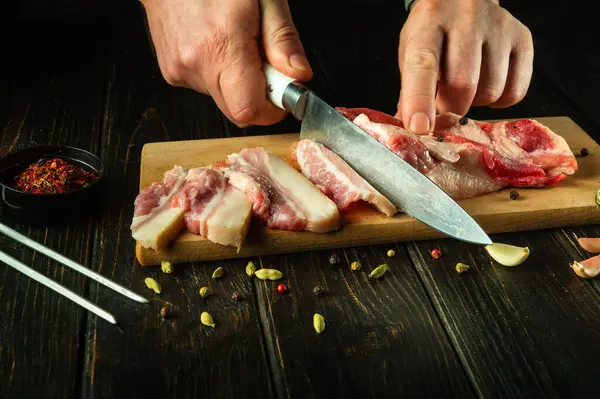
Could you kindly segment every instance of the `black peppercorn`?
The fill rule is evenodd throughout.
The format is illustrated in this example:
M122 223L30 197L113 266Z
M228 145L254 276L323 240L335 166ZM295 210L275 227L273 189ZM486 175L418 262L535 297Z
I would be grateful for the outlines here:
M331 265L335 265L335 264L339 263L339 258L337 254L332 254L329 260L329 262Z
M320 286L316 286L313 290L313 294L316 296L322 296L326 293L325 292Z
M464 125L466 125L468 122L468 118L465 116L464 116L459 119L459 124Z
M439 142L443 142L444 141L444 137L441 135L437 137L437 141Z
M232 299L237 302L238 300L239 302L242 298L241 294L237 291L232 294Z
M519 197L519 193L516 191L511 191L510 194L510 198L511 200L515 200Z
M589 149L587 148L582 148L580 151L581 156L583 156L584 157L589 155Z

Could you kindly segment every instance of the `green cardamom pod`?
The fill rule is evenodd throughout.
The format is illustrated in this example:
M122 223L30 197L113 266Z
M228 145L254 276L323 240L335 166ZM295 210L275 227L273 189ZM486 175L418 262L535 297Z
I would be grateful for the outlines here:
M162 261L161 264L161 271L167 274L171 274L173 272L173 268L171 262L166 261Z
M274 269L259 269L254 272L256 277L262 280L277 280L282 278L283 277L283 273L278 270Z
M383 276L387 271L389 268L387 264L382 264L373 270L369 275L370 278L379 278Z
M201 320L202 324L203 324L210 327L215 327L215 324L212 317L208 312L204 311L201 315Z
M145 283L148 288L153 290L155 293L160 294L161 292L161 287L157 281L152 278L149 277L145 279Z
M213 272L212 277L214 279L220 278L223 274L224 273L224 269L221 267L219 267Z
M246 274L251 277L252 276L253 276L256 270L257 270L253 262L249 261L246 267Z
M317 313L315 313L313 317L313 324L314 328L319 335L325 328L325 322L324 318L321 314Z
M205 286L206 287L201 287L199 291L200 294L202 298L206 297L209 293L210 295L210 288Z

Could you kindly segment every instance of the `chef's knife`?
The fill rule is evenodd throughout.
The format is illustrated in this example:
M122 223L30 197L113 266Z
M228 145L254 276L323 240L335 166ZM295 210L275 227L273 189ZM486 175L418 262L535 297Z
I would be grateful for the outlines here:
M266 62L264 68L268 90L268 98L277 106L288 111L301 121L301 139L309 139L322 144L340 156L359 174L403 212L433 228L447 235L463 241L484 245L493 243L483 230L457 203L432 181L318 97L312 91L293 79L281 73Z

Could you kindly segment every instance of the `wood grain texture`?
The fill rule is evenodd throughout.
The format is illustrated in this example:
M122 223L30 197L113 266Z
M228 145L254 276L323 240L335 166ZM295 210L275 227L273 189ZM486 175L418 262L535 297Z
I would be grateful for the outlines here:
M0 156L33 146L47 144L68 144L96 153L99 135L99 117L102 106L102 68L97 66L94 54L81 53L79 57L68 56L75 44L70 31L75 28L84 36L102 28L102 24L88 22L87 28L79 24L65 24L59 29L45 24L14 26L9 39L2 34L3 54L11 54L11 62L2 62L0 68L1 107L0 116ZM75 397L79 394L82 364L82 339L88 312L69 300L4 264L0 264L0 398L58 398ZM2 222L31 238L84 265L89 265L94 236L93 219L88 218L71 223L40 227L31 227L16 220L4 211L0 214ZM79 274L4 236L0 236L0 249L53 280L82 296L87 297L88 281ZM39 69L39 59L58 57L45 68ZM81 81L88 82L85 92L78 87ZM24 32L35 37L34 41L28 41Z
M277 368L284 376L277 384L279 397L326 398L335 392L335 397L371 397L376 398L419 397L473 397L472 392L461 365L448 342L440 321L436 316L403 247L399 246L375 246L367 248L352 248L344 250L261 257L258 263L265 268L274 268L283 272L284 280L274 282L257 280L262 316L269 336L273 368ZM374 268L386 262L390 269L380 280L369 279L368 275ZM313 313L324 315L326 329L319 335L313 328ZM290 291L282 296L275 289L280 282L286 283ZM327 293L319 298L312 293L317 284ZM352 272L349 265L356 260L361 263L361 270ZM331 266L329 259L334 252L339 256L340 263ZM397 252L393 258L387 257L385 253L393 247Z
M566 139L575 154L582 148L587 147L593 155L578 159L579 169L575 175L568 177L566 181L544 189L518 189L521 195L518 201L509 200L508 189L458 202L488 233L529 230L587 224L600 221L594 200L600 173L600 146L570 119L563 117L535 118ZM419 240L443 237L440 233L405 214L387 217L371 207L364 207L344 213L344 224L340 230L326 234L284 231L261 226L254 222L240 251L235 248L216 244L201 236L185 231L165 250L159 251L143 248L138 242L136 246L137 260L143 265L158 265L164 259L180 262L235 258L312 250ZM288 154L290 146L300 138L295 134L190 141L151 143L144 146L141 157L140 178L140 190L157 181L161 181L163 173L177 164L189 168L209 165L245 148L260 147L285 158Z
M149 306L139 305L92 283L90 298L113 312L120 324L116 327L91 317L88 324L83 396L89 398L168 398L269 398L274 397L253 284L244 273L243 261L225 263L226 273L222 279L213 281L210 277L217 264L175 265L175 274L164 274L158 269L141 268L136 264L129 228L133 211L132 202L137 192L141 149L149 141L200 138L223 130L224 121L209 98L192 92L171 88L161 81L157 70L149 67L152 63L149 49L138 44L145 39L143 29L132 29L130 22L136 19L121 17L110 32L111 40L120 44L113 49L114 62L110 67L105 89L107 101L102 138L102 152L111 189L103 200L106 206L96 226L97 239L92 264L97 271L152 300ZM212 314L217 325L214 329L201 325L199 316L205 309ZM162 285L162 294L156 295L145 286L144 279L151 276ZM173 308L173 318L162 321L159 312L164 303ZM198 294L202 285L210 286L214 294L204 300ZM245 297L240 303L233 302L230 295L237 290Z

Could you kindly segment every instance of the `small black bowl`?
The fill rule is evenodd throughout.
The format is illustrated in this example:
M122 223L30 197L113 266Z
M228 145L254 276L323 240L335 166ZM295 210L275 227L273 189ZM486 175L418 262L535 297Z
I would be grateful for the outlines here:
M65 146L39 146L25 149L8 155L0 160L0 187L1 193L0 202L3 212L6 212L20 220L34 224L52 222L70 221L74 218L89 215L97 211L99 206L98 202L104 170L103 162L92 153L81 149ZM59 194L35 194L23 192L16 188L15 177L33 163L37 162L41 159L49 159L51 158L61 158L86 170L95 172L98 178L88 186L81 189Z

